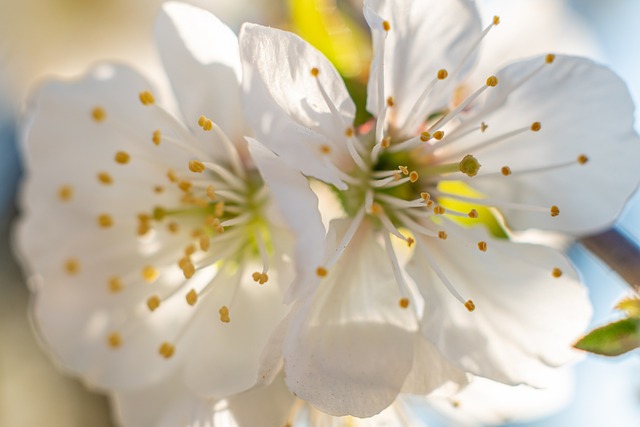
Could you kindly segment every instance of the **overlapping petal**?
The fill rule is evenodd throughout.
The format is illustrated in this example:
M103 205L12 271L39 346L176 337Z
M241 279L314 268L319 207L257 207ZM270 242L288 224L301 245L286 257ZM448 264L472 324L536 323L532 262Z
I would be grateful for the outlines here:
M576 273L564 256L555 250L545 247L493 239L480 229L463 229L453 225L444 227L449 237L445 240L419 239L416 253L406 268L416 282L425 301L422 331L431 342L454 363L472 373L509 384L525 383L536 386L544 386L550 375L551 369L570 360L575 355L569 345L586 326L591 310L586 291L580 284ZM470 312L450 292L433 269L426 255L433 261L462 296L475 302L475 311ZM477 250L476 242L487 242L487 252Z

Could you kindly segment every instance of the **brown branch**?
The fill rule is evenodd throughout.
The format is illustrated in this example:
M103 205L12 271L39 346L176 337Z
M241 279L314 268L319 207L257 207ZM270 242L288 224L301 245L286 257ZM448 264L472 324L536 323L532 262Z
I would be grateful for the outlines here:
M640 294L640 249L637 244L631 240L622 233L614 228L598 234L586 237L579 241L591 252L599 258L625 280L636 293Z

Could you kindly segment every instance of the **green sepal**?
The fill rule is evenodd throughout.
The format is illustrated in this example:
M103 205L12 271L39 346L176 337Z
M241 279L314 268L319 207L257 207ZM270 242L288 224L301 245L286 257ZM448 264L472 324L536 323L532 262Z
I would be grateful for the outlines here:
M618 356L625 353L640 347L640 319L634 318L627 318L601 327L594 330L578 341L573 347L596 354L607 356Z

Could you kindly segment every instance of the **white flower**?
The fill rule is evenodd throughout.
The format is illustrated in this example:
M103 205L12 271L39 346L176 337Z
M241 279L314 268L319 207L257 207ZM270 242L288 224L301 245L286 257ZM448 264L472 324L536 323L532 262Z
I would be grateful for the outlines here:
M247 107L259 141L288 163L338 189L347 217L331 223L327 246L307 255L305 268L317 267L318 279L305 275L295 283L291 295L298 299L288 327L282 334L281 349L287 385L296 395L332 415L371 416L389 405L401 391L426 394L448 382L465 383L465 372L511 384L544 385L556 367L573 357L570 344L586 325L591 310L576 273L563 255L547 247L516 243L490 235L484 227L463 228L456 221L463 217L480 224L503 218L510 232L534 228L578 235L610 226L640 178L634 164L640 153L638 137L633 130L633 107L624 84L610 71L584 59L547 54L505 67L470 94L460 90L484 36L500 23L498 16L483 31L473 4L468 1L365 0L364 13L372 31L375 53L368 86L367 110L375 116L376 122L354 129L355 106L336 70L318 51L291 33L245 24L239 38L248 92L254 101ZM405 266L401 259L396 238L407 243L410 260ZM267 363L265 373L274 371Z
M26 126L24 152L26 173L21 202L23 213L16 240L34 292L33 320L44 341L64 367L97 388L127 393L158 385L160 394L174 392L161 384L174 383L196 395L216 400L246 390L256 383L260 353L286 310L281 298L294 273L288 256L294 247L292 233L270 201L269 194L247 150L244 136L248 131L240 105L240 65L236 35L212 15L181 3L166 3L158 20L156 35L159 49L179 109L174 113L155 97L149 83L132 69L116 65L100 65L79 81L49 82L37 90ZM306 178L281 168L288 187L308 186ZM317 226L317 238L309 236L312 244L323 239L322 225ZM304 251L304 241L296 250Z

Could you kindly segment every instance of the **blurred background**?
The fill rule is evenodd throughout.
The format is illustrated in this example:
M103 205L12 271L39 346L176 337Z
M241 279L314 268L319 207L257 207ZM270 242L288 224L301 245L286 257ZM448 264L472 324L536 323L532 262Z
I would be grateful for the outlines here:
M152 40L153 21L161 0L0 0L0 427L40 426L57 427L112 426L107 398L87 390L76 380L64 376L42 352L31 330L28 315L28 289L11 253L11 223L17 214L16 197L20 173L18 146L21 116L27 102L30 89L45 77L72 77L98 61L126 62L141 70L153 80L162 78ZM486 21L492 15L501 15L501 26L488 38L485 48L489 63L498 66L517 58L548 51L586 55L613 68L628 84L636 105L640 105L640 63L638 59L640 4L637 0L476 0ZM235 29L246 20L294 30L326 52L344 75L354 93L361 89L359 79L369 60L367 32L363 29L359 0L196 0L188 2L212 11ZM637 351L616 359L588 356L571 369L575 382L566 406L554 413L535 420L504 424L515 427L605 426L636 427L640 424L640 357ZM590 289L595 311L592 327L616 319L612 306L630 290L616 274L579 245L574 245L569 253ZM640 195L635 195L616 226L640 243ZM456 426L455 422L432 410L425 410L424 417L432 426Z

